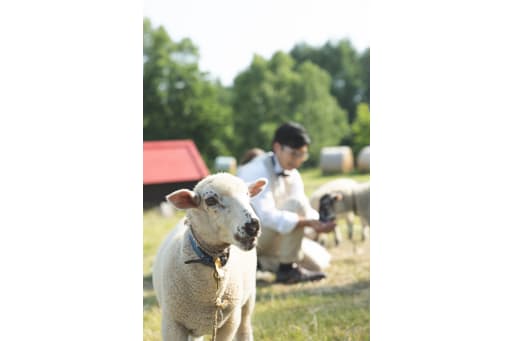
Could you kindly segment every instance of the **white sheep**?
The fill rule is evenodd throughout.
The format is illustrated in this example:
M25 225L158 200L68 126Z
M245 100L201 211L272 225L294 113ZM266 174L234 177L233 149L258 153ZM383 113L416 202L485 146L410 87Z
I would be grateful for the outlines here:
M196 185L193 191L182 189L168 195L166 199L179 209L186 209L186 216L173 230L161 245L153 267L153 283L158 302L162 310L162 333L164 341L188 340L202 340L204 334L212 334L215 340L253 340L251 322L251 315L255 304L256 286L256 242L260 232L260 222L250 204L250 198L261 192L267 183L266 179L260 178L248 186L241 179L227 173L219 173L205 178Z
M363 183L359 183L354 180L342 178L328 182L317 188L310 197L311 206L317 210L321 211L320 199L323 197L327 200L323 203L332 205L332 209L337 217L344 218L347 224L349 240L353 238L353 233L354 215L359 216L362 226L362 240L366 240L364 232L365 228L370 226L370 186L369 182ZM335 228L335 244L338 245L341 240L341 234L339 230ZM314 231L308 231L311 235L313 239L318 239L318 235L313 234ZM327 199L329 196L330 200Z

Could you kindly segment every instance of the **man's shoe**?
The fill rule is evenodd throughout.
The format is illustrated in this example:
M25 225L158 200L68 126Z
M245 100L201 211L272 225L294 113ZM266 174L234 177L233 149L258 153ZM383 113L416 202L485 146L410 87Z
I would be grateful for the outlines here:
M276 282L286 284L293 284L301 282L316 281L324 278L327 276L322 272L308 270L295 264L290 270L279 270L276 275Z

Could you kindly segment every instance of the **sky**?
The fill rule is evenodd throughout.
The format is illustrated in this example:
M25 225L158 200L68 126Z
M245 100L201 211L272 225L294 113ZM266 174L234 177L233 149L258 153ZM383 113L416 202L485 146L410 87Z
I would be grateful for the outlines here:
M294 45L300 42L305 42L313 46L320 47L329 40L336 41L349 38L356 50L361 51L370 46L369 29L369 0L316 0L312 1L298 0L261 0L257 1L229 0L208 1L204 0L145 0L143 14L151 20L153 26L163 25L173 41L178 41L188 36L199 49L200 56L199 64L200 70L209 72L213 78L219 78L224 86L231 85L235 76L249 66L255 53L268 59L278 50L289 52Z

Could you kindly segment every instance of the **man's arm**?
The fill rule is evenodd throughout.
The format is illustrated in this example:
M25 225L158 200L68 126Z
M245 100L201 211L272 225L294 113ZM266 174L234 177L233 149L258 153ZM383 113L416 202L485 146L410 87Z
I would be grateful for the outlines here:
M334 228L336 225L335 221L327 222L322 222L318 220L312 219L308 219L300 217L298 222L296 226L296 228L303 228L307 226L311 227L318 233L324 233L331 232Z

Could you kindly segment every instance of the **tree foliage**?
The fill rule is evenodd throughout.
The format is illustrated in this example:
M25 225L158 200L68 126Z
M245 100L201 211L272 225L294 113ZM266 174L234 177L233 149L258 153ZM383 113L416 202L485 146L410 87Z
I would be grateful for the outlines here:
M362 91L362 98L360 102L370 104L370 50L368 47L363 53L360 58L361 68L361 78L363 86Z
M232 114L230 106L225 103L226 96L220 84L209 81L205 73L201 73L198 67L198 50L189 39L184 39L178 42L172 40L163 27L152 28L149 19L144 19L143 51L144 55L143 102L143 140L180 139L192 138L209 165L218 154L229 154L229 145L232 139Z
M349 133L349 128L346 112L339 108L335 98L331 96L329 91L331 80L329 74L309 61L298 65L291 56L283 52L276 52L268 62L260 56L255 56L249 68L237 76L234 83L233 93L234 129L237 136L243 136L233 145L236 155L240 155L247 149L254 147L269 149L275 129L282 123L286 121L295 121L303 124L312 138L310 149L311 158L309 162L314 163L318 160L321 147L327 145L336 145L340 138Z
M336 98L340 107L346 109L349 115L349 123L354 121L357 105L362 102L369 103L369 65L370 51L368 47L361 55L356 51L349 40L340 40L338 43L328 42L319 48L315 48L305 43L301 43L294 46L290 53L295 60L300 63L309 60L328 72L331 76L331 92Z
M143 86L143 140L193 139L207 164L211 167L216 156L231 155L239 158L248 149L257 147L268 150L276 128L285 121L295 121L303 124L312 138L310 149L311 158L306 165L317 165L321 147L339 144L344 141L358 151L363 145L369 144L369 48L359 55L347 39L336 43L329 42L320 48L314 48L306 44L297 44L290 53L278 51L268 60L256 54L246 70L238 74L232 87L224 87L217 81L212 81L208 74L198 69L199 51L190 39L172 40L163 27L152 27L150 20L145 17L143 41L144 71Z
M354 137L354 154L357 155L362 148L370 144L370 113L368 105L365 103L361 103L357 106L356 117L352 125L352 130Z

